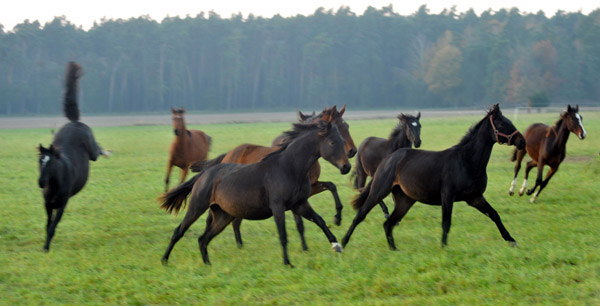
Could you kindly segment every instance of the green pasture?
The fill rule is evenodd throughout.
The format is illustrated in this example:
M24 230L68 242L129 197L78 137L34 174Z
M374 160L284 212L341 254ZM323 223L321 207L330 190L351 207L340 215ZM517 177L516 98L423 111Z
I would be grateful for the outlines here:
M305 222L308 251L303 253L291 214L287 218L290 259L295 269L282 265L281 249L273 220L246 221L241 225L245 248L237 249L230 227L208 245L212 266L203 265L196 240L204 229L205 215L195 223L173 250L168 266L162 266L160 260L173 231L183 217L169 215L160 209L155 199L163 190L168 147L173 137L171 126L140 126L93 128L97 141L115 153L92 164L90 177L85 188L70 200L49 252L42 252L46 219L41 192L37 185L37 144L50 144L52 137L48 129L0 130L0 305L114 304L165 305L181 304L246 305L398 304L431 305L447 304L496 305L534 304L600 305L600 155L600 112L582 112L589 137L581 141L571 134L567 147L567 159L534 205L528 197L508 196L514 165L509 160L513 147L495 145L488 168L489 182L485 196L502 217L505 225L520 246L512 248L501 237L492 221L464 203L455 205L448 247L441 249L441 208L416 204L394 231L398 252L388 250L382 227L385 218L377 206L357 229L343 254L334 253L321 230L309 221ZM213 140L210 157L215 157L241 143L270 144L272 139L292 126L288 123L198 125L189 127L205 131ZM350 175L343 176L332 166L323 162L322 179L336 183L344 206L342 226L333 226L334 202L327 191L310 199L311 204L331 226L333 232L340 241L355 214L349 203L356 193L351 187ZM456 144L472 125L484 115L446 118L430 118L425 110L422 115L422 149L439 150ZM386 137L396 123L396 119L350 121L350 130L357 146L366 136ZM555 123L559 113L520 114L516 119L511 111L505 113L522 132L532 122ZM172 182L178 182L179 170L173 172ZM392 199L387 198L388 207L393 208Z

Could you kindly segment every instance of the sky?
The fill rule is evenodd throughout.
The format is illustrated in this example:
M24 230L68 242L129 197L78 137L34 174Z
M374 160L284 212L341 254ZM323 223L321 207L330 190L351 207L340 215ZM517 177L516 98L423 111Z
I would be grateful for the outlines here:
M141 1L113 0L5 0L0 5L0 22L6 31L12 30L15 25L21 23L25 20L33 21L37 20L43 25L58 16L65 16L67 20L87 30L92 27L95 21L99 23L102 18L113 19L136 17L147 15L153 19L159 21L168 16L195 16L201 12L214 11L224 18L228 18L233 14L241 13L245 18L250 14L269 18L277 14L285 17L297 15L310 15L319 7L336 10L342 6L347 6L358 15L362 14L369 5L378 8L392 4L394 11L402 15L409 15L415 12L421 5L426 4L431 13L438 13L455 5L458 12L463 12L472 7L477 14L489 9L495 10L516 7L522 12L535 13L541 10L549 17L553 16L557 10L572 12L580 11L587 14L600 7L600 0L571 0L567 1L549 0L538 1L522 0L430 0L426 1L420 0L413 1L407 0L396 1L388 0L281 0L277 1L255 0L218 0L214 1L196 0L165 0L161 1L151 0Z

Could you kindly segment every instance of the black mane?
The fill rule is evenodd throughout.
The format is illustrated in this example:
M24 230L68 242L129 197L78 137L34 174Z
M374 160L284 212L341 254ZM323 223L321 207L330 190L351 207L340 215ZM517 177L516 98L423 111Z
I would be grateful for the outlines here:
M473 137L475 137L475 132L479 130L481 126L489 117L492 112L492 110L490 110L483 119L482 119L477 123L470 127L469 129L460 141L456 146L463 146L470 142Z
M283 142L279 145L279 149L270 153L265 156L262 160L265 160L270 157L278 154L285 150L289 144L302 135L310 131L317 130L321 128L320 124L293 123L293 129L289 131L283 133L285 136Z

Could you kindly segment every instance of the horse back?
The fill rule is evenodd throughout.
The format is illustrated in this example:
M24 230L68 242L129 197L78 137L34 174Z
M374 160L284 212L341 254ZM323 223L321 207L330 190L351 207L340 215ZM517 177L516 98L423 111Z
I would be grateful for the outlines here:
M236 147L227 153L222 162L236 163L245 164L249 164L256 163L262 160L265 156L274 151L278 149L277 147L267 147L258 145L250 144L243 144Z

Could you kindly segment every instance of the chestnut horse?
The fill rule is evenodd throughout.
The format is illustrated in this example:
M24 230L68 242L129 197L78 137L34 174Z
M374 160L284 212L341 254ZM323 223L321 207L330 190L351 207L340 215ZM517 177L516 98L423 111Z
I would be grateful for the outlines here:
M546 186L551 178L557 171L566 154L566 145L570 132L574 133L582 141L586 136L586 132L582 122L583 120L582 116L578 113L579 109L578 104L574 108L568 105L567 110L560 115L560 119L551 127L542 123L536 123L531 125L525 132L525 137L527 144L525 149L519 150L515 150L511 159L516 162L514 173L514 177L509 190L509 195L513 195L517 180L517 176L521 166L521 162L525 155L528 153L532 160L527 162L523 184L518 194L522 196L527 186L527 181L530 170L537 166L538 170L537 178L534 187L526 191L527 195L533 194L538 186L540 188L530 200L531 203L535 202L540 193ZM543 174L543 168L546 164L550 167L545 179L542 180Z
M404 216L416 201L431 205L442 206L442 246L447 245L447 237L450 229L453 205L455 201L464 201L487 216L495 223L503 238L516 247L516 243L504 226L498 214L487 201L483 195L487 185L487 174L486 170L495 142L515 145L519 149L525 148L525 140L509 119L503 116L497 103L481 121L472 127L457 145L445 150L436 152L406 148L399 149L384 159L378 167L374 177L360 194L352 203L353 207L358 210L356 216L342 241L342 246L346 245L357 225L362 222L371 209L391 192L395 203L395 209L383 225L390 250L396 249L392 233L394 227Z
M96 161L99 155L109 156L110 152L101 149L95 139L91 129L85 124L79 121L80 113L77 101L78 80L82 74L81 66L74 62L68 62L66 69L66 88L63 107L64 113L70 122L66 124L55 134L51 145L47 149L39 144L39 165L40 175L38 179L38 184L43 191L47 216L45 251L49 251L51 241L55 233L57 225L61 219L69 199L80 191L86 184L89 172L89 161Z
M184 182L190 166L193 162L206 160L211 142L211 138L203 132L199 130L187 130L185 124L183 115L186 112L184 108L175 109L171 107L175 138L171 144L166 176L165 183L165 192L168 188L172 167L176 166L182 169L180 183Z
M250 164L221 163L205 169L191 179L161 196L162 208L169 212L178 212L184 204L187 197L191 193L188 210L181 224L175 229L168 247L162 258L162 263L166 264L173 247L186 231L206 210L210 208L205 231L198 239L200 250L205 264L210 264L207 249L208 243L236 218L255 220L261 220L274 217L283 251L283 263L292 266L288 258L287 249L287 236L285 226L285 211L290 210L317 224L327 237L334 251L343 252L336 238L330 231L324 221L311 207L307 200L311 193L308 171L321 156L338 168L342 174L348 173L351 167L344 149L344 141L337 127L328 122L319 122L315 124L295 124L293 130L287 133L288 137L280 149L269 154L259 162Z
M373 176L378 166L385 157L400 148L411 148L414 143L415 148L419 148L421 144L420 134L421 128L419 120L421 115L419 111L416 117L409 115L401 114L397 116L399 122L387 139L376 137L367 137L360 145L356 157L355 176L354 187L359 190L364 187L368 176ZM386 205L382 200L379 204L384 214L385 218L389 218L389 213Z
M224 155L216 158L214 162L232 163L249 164L258 162L270 153L279 149L281 144L286 141L287 134L283 134L274 140L271 147L249 144L241 144ZM356 153L356 148L349 132L349 127L342 117L345 111L345 105L338 111L336 106L324 109L320 114L316 115L307 116L300 112L298 114L300 123L309 124L313 124L317 122L329 122L337 126L341 134L345 141L345 149L349 158L353 157ZM334 224L340 225L342 216L341 212L343 208L335 184L331 182L318 181L321 169L318 160L309 171L309 176L311 184L311 196L319 193L325 190L329 190L333 195L336 207L336 214L334 218ZM242 219L235 219L232 224L236 241L238 247L242 247L243 243L240 230ZM300 234L303 250L308 250L304 237L304 228L302 218L298 215L294 215L298 231ZM198 163L192 166L192 171L197 172L203 163Z

